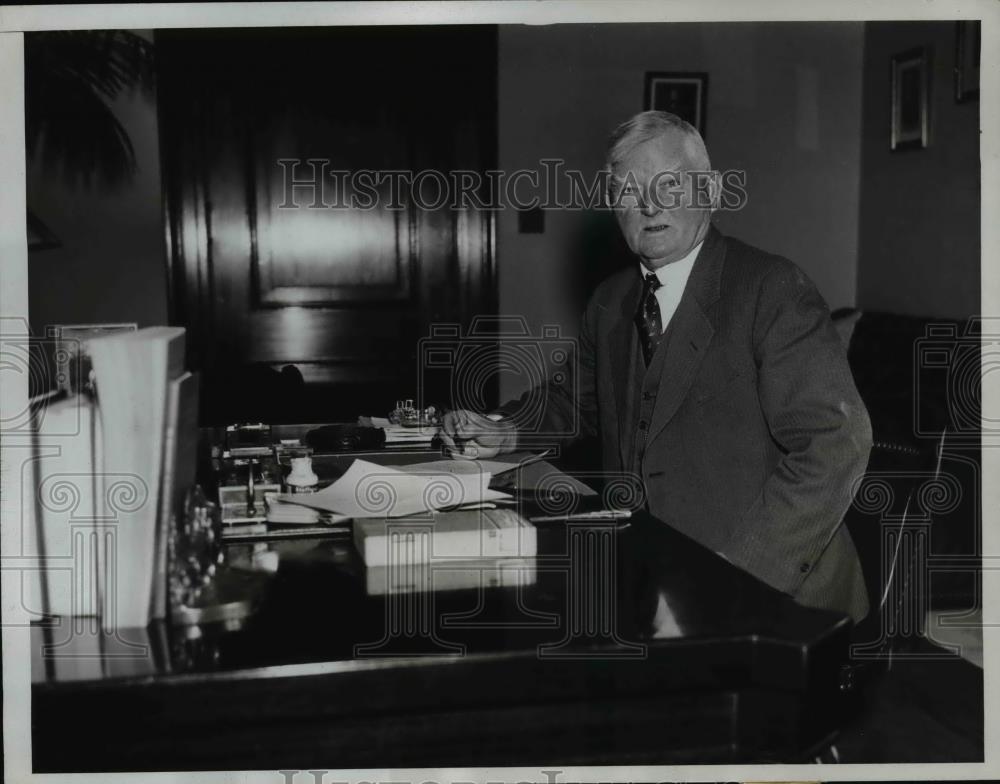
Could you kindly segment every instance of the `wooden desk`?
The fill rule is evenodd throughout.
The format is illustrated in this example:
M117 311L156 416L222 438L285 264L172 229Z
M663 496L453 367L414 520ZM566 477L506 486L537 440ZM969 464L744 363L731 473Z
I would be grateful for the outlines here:
M347 536L267 543L280 560L255 613L239 630L205 630L199 640L185 640L179 632L123 630L120 637L149 647L129 652L120 641L73 634L70 625L34 630L33 745L35 771L348 768L355 767L606 764L807 761L837 730L839 665L846 660L850 621L833 613L803 608L656 520L640 514L625 528L606 524L560 523L540 528L535 582L518 588L472 589L388 596L367 595L365 573ZM232 545L230 560L246 559L249 545ZM41 644L64 641L44 660ZM90 649L91 658L65 658Z

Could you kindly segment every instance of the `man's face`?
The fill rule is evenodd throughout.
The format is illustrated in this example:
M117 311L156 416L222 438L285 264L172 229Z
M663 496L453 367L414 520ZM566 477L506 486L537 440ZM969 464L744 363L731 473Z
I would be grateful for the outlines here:
M612 169L612 197L618 223L627 243L647 268L652 270L681 259L703 239L708 228L711 211L705 203L706 193L703 188L699 199L698 186L690 173L698 169L681 133L671 132L635 146Z

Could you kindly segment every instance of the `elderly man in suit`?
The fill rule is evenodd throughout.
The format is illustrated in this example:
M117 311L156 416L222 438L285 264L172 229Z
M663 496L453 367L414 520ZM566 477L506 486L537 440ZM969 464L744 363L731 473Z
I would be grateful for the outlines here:
M719 195L719 181L698 131L674 115L646 111L621 124L609 143L610 193L620 229L639 263L606 279L593 294L582 319L575 400L569 400L555 384L548 388L546 415L552 428L579 419L583 433L599 435L605 471L635 473L643 480L649 512L802 604L840 610L860 621L869 608L858 556L843 520L855 480L864 472L872 442L869 417L854 385L843 346L831 322L827 305L803 272L791 262L720 234L709 221ZM442 439L462 456L486 457L517 448L518 434L512 419L459 410L445 416Z

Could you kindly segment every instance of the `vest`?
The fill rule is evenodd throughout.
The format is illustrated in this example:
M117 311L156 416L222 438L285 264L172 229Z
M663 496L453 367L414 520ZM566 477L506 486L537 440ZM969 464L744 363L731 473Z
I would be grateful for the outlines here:
M652 416L664 369L665 359L673 331L672 321L668 326L655 351L648 367L644 364L637 330L633 327L629 364L629 372L631 381L629 385L628 406L623 419L625 426L621 436L630 440L624 451L628 460L625 469L641 479L641 468Z

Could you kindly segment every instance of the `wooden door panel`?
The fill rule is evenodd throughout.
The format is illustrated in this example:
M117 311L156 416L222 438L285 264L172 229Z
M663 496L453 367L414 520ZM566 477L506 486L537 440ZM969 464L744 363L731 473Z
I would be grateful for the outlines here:
M259 305L322 305L331 303L406 300L410 298L410 207L391 208L388 182L368 193L352 186L348 171L409 170L412 165L406 135L406 106L394 118L379 110L380 95L353 89L339 97L339 106L318 111L310 104L288 108L286 116L267 134L255 133L253 142L255 198L250 219L255 222L258 290L253 293ZM319 187L288 185L302 178L319 180ZM376 127L364 130L360 118L375 117ZM363 206L351 207L357 201Z
M327 172L457 170L486 171L495 167L496 29L478 28L353 28L158 32L162 155L168 219L172 322L189 328L189 355L204 377L203 420L212 424L248 417L272 421L318 421L384 412L399 397L441 400L433 390L419 390L418 343L436 323L466 324L495 308L492 217L488 211L422 207L383 181L372 206L343 206L353 195L344 177L324 179L318 196L309 188L297 188L289 200L284 161L318 159ZM277 373L285 368L282 379L306 385L283 399ZM356 401L331 410L328 400ZM294 172L299 181L311 172L301 165Z
M350 400L350 405L357 411L337 417L338 421L362 415L358 411L373 416L385 416L391 408L390 403L374 403L364 388L369 387L390 387L398 382L399 368L385 361L384 357L354 364L343 362L332 363L318 362L290 363L301 373L306 384L317 390L327 390L328 394L324 393L324 404L336 412L340 410L339 405ZM328 417L306 417L307 421L330 421ZM282 363L280 367L285 368L289 363Z
M349 311L338 309L312 309L288 307L255 310L246 323L246 338L254 347L254 360L269 363L292 362L354 362L379 356L392 357L400 353L401 337L417 329L416 318L394 309L370 308Z
M252 295L259 306L312 305L407 300L411 298L408 249L408 217L396 211L332 210L317 214L295 211L258 211L257 224L258 248L256 282Z

